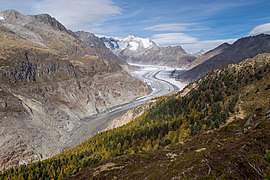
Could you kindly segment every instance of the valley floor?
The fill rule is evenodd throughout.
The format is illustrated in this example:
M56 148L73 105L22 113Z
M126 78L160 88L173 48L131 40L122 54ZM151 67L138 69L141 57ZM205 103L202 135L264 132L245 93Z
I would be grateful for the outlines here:
M80 124L71 136L69 141L63 149L63 150L69 148L78 144L86 140L99 132L100 132L107 128L113 120L121 116L129 110L147 102L154 98L161 96L168 95L183 89L187 85L175 80L174 78L170 78L170 75L174 68L163 66L150 65L130 64L139 67L140 69L135 71L129 72L132 76L147 83L148 87L149 87L149 91L148 95L135 99L131 102L123 105L120 105L98 115L93 116L89 117L83 119Z

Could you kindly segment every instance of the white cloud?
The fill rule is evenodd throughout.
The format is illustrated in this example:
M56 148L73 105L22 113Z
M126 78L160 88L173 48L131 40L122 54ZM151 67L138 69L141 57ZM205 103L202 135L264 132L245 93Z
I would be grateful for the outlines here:
M176 31L180 32L183 31L198 30L196 31L201 30L206 30L209 28L202 27L197 23L170 23L166 24L160 24L148 27L147 26L144 30L161 31Z
M201 50L208 51L213 49L222 44L227 42L227 43L231 44L235 42L238 39L222 39L220 40L210 40L202 41L198 41L194 43L188 44L183 44L182 46L186 51L190 53L194 53L197 52Z
M156 42L162 46L166 46L170 45L174 46L179 45L183 47L187 52L192 53L197 52L203 49L203 50L207 51L212 49L226 42L231 43L235 42L237 40L235 39L228 39L214 40L210 40L200 41L196 38L185 34L183 33L166 33L162 34L157 34L152 37L152 40Z
M191 36L181 33L164 33L162 34L157 34L152 37L153 41L154 41L163 46L171 45L184 44L190 44L198 41L197 39Z
M75 29L84 29L86 25L89 27L98 27L102 23L109 17L121 14L121 8L113 4L112 0L81 0L77 1L71 0L43 0L34 4L33 7L35 13L47 13L51 15L57 19L62 23L70 28Z
M260 34L264 33L265 34L270 34L270 23L265 23L267 24L263 24L256 27L250 32L250 35L254 36Z

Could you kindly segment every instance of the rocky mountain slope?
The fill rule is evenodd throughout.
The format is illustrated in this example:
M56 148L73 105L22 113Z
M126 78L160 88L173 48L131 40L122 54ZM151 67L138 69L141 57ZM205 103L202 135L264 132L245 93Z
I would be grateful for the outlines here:
M175 67L181 67L188 64L197 58L185 52L181 46L177 46L173 47L170 46L166 47L162 47L157 44L150 39L140 38L132 36L128 36L127 38L121 39L106 38L104 37L100 39L105 43L105 45L109 48L116 54L123 59L127 61L132 63L147 64L153 64L170 66Z
M106 47L102 40L93 34L88 32L82 31L77 31L79 32L75 32L75 33L82 42L88 46L89 46L95 50L101 57L107 60L109 60L117 63L121 65L122 66L127 66L127 65L126 61L120 58L111 51Z
M165 179L190 179L197 178L214 179L219 178L256 179L269 178L270 174L270 133L270 101L269 97L270 85L270 54L262 54L246 60L237 65L230 65L223 69L217 69L204 78L186 87L183 91L171 96L158 98L149 109L143 109L143 114L131 122L121 127L98 134L89 140L54 157L44 161L1 172L0 177L5 178L17 178L52 179L56 178L61 179L111 179L115 178L126 179L154 179L158 178Z
M231 46L229 45L231 44L225 43L215 48L214 49L202 54L199 54L196 59L196 60L193 61L187 65L186 64L186 69L191 69L199 65L213 57L216 56L221 53L226 49Z
M83 124L82 119L89 116L95 115L110 108L120 104L129 102L136 97L147 94L147 89L143 83L134 79L116 63L105 60L103 55L99 55L96 49L87 46L78 38L76 34L68 30L55 19L50 16L45 14L33 16L26 16L12 10L0 12L0 15L3 19L0 22L0 118L0 169L7 168L21 164L47 158L54 154L59 153L67 144L78 128ZM82 134L81 137L86 139L86 135Z
M218 68L224 67L229 64L236 63L238 63L247 58L250 58L255 56L261 53L269 53L270 51L270 35L261 34L261 35L254 36L242 38L236 41L236 42L229 46L226 44L221 47L222 51L220 54L220 50L216 51L217 49L210 52L210 56L215 55L207 60L208 53L206 53L204 57L206 56L206 61L204 58L204 62L193 68L189 70L183 74L179 76L179 79L183 81L187 81L192 82L199 79L204 76L211 71ZM222 47L225 46L225 48Z

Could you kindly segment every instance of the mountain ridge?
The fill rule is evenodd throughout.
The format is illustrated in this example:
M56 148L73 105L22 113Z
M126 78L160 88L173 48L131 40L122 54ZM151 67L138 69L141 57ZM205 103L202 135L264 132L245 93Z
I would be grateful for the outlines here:
M74 33L80 40L88 46L93 48L95 51L105 59L115 62L122 66L127 66L129 65L125 61L121 59L108 49L107 48L101 39L96 36L93 34L88 32L82 31L78 31Z
M153 41L147 38L141 38L133 36L128 36L127 38L119 39L110 38L102 37L101 39L105 44L109 48L116 54L121 58L126 60L127 62L143 64L152 64L169 66L181 68L196 59L196 57L185 52L185 50L180 46L173 46L162 47Z
M183 81L193 82L204 76L211 71L215 69L223 67L229 64L238 63L247 58L250 58L255 56L261 53L269 53L270 51L270 35L262 34L255 36L246 37L239 39L231 45L223 50L223 52L219 53L208 59L207 59L202 63L197 66L196 66L189 70L179 76L179 79Z
M230 44L226 43L224 43L222 44L217 47L202 54L197 57L196 60L195 60L186 66L187 69L191 69L201 64L211 58L223 52L226 48L230 47Z

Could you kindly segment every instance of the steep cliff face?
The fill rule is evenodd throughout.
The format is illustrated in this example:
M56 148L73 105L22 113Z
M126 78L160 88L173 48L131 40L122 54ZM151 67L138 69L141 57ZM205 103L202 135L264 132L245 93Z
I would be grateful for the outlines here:
M98 114L120 104L127 103L139 96L147 94L147 89L142 82L134 79L116 63L105 60L93 49L85 45L71 32L54 19L47 15L35 16L26 16L14 11L1 12L1 15L6 19L0 22L0 141L0 169L7 168L21 164L49 157L65 148L79 128L85 124L83 118ZM88 134L81 134L81 138L87 138Z

